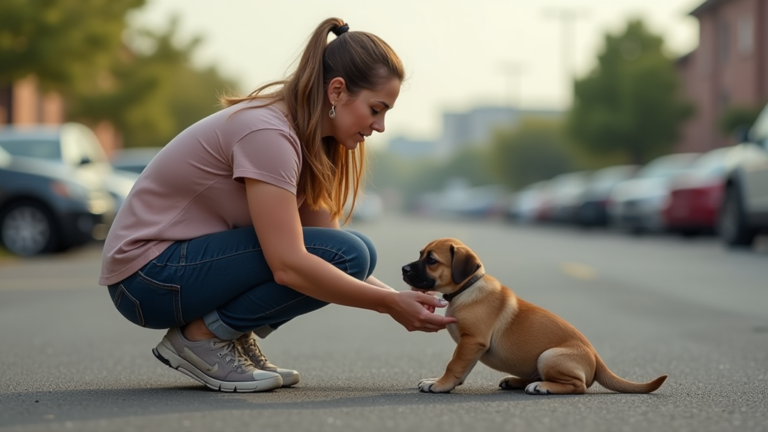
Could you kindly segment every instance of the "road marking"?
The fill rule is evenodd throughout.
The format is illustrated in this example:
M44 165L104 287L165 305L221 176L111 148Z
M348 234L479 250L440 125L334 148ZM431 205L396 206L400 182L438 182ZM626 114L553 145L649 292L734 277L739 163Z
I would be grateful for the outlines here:
M578 263L574 262L563 262L560 267L560 270L565 274L576 279L587 280L593 280L597 278L597 272L592 268L588 266Z

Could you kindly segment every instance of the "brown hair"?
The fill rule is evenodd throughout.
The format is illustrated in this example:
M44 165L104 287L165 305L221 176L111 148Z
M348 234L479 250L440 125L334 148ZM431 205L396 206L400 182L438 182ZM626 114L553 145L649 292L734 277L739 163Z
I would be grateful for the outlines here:
M301 143L303 163L299 183L299 190L304 193L307 204L313 209L327 208L335 220L341 217L352 187L353 209L365 168L365 150L362 142L355 150L348 150L331 137L322 138L320 129L323 107L329 82L336 77L344 78L349 95L354 96L364 89L376 90L393 78L404 81L404 71L401 61L389 45L373 34L359 31L346 31L328 43L328 34L339 30L346 23L338 18L330 18L323 21L312 34L296 69L287 79L266 84L245 97L224 97L221 102L226 106L256 99L271 99L270 104L280 101L284 102L296 133ZM274 86L281 86L276 90L267 93L263 91Z

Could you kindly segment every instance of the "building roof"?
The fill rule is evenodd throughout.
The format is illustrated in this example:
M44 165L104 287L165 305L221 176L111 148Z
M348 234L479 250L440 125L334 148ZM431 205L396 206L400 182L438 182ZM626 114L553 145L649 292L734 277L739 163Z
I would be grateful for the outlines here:
M688 14L694 16L699 16L703 13L710 11L715 8L725 3L730 0L706 0Z

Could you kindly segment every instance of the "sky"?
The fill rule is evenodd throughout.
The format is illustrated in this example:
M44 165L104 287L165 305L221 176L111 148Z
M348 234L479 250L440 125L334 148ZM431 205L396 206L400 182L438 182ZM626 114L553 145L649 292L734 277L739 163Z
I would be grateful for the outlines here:
M390 44L403 61L407 75L395 108L387 114L385 135L372 137L367 141L375 147L397 136L423 140L438 139L441 133L443 112L459 112L481 106L515 105L525 108L567 109L571 101L570 86L573 76L584 76L594 67L606 33L618 34L630 19L641 17L653 33L663 36L668 55L676 57L694 50L698 43L698 21L687 14L705 0L391 0L378 2L363 0L285 0L279 1L239 0L148 0L145 6L130 16L132 25L150 28L165 28L173 15L178 17L181 42L195 36L203 37L194 61L201 66L215 65L222 74L237 81L246 93L265 83L285 77L292 69L312 31L325 18L338 17L346 21L351 29L374 33ZM575 16L569 20L558 18L565 15Z

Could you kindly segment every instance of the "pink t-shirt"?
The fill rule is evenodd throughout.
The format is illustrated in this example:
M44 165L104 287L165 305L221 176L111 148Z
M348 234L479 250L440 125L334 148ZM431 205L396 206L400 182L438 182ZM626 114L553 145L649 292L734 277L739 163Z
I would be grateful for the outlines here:
M228 107L201 120L184 130L160 151L142 173L118 213L105 241L102 258L102 267L99 283L104 286L119 282L137 271L157 256L172 243L234 228L252 226L243 178L257 179L278 186L296 194L302 160L299 140L282 111L276 105L246 109L242 108L263 105L264 101L250 101ZM297 209L303 201L303 196L297 196Z

